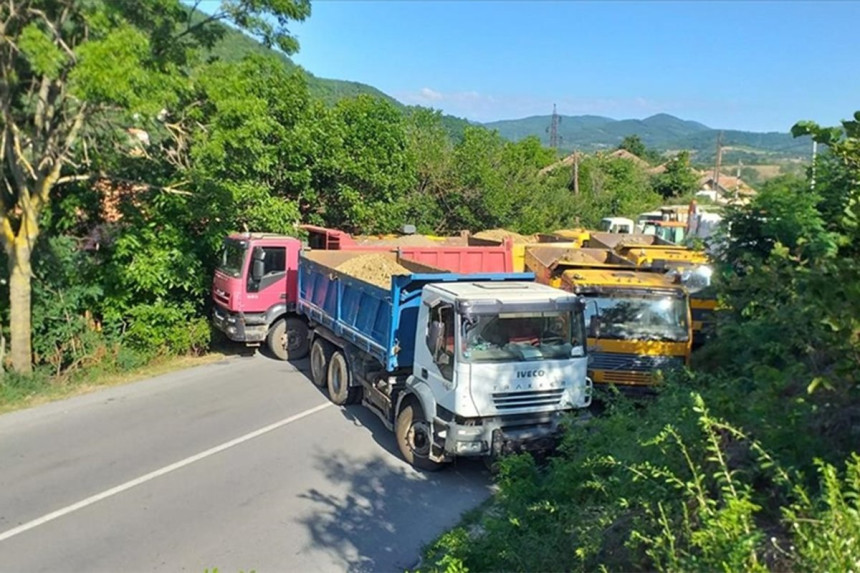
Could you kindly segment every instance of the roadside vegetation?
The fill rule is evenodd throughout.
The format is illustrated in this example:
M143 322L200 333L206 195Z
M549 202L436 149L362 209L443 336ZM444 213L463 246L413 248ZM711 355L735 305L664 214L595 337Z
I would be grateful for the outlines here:
M603 395L607 411L586 426L571 427L558 455L542 465L525 455L505 459L498 474L500 493L489 508L441 537L426 551L425 571L765 571L856 571L860 559L860 458L856 449L860 432L860 280L860 111L840 128L826 130L805 122L794 127L795 134L811 134L829 147L815 167L815 182L786 175L767 183L749 206L728 211L731 233L717 265L721 307L715 338L696 355L693 370L669 378L655 398L636 402L613 394Z
M296 235L299 222L320 224L358 233L389 233L409 222L426 234L505 227L523 234L597 224L603 216L636 214L695 190L689 155L680 152L657 177L647 169L662 158L638 146L645 165L606 153L579 156L574 168L532 137L514 143L483 127L456 125L433 109L405 108L369 95L323 100L309 90L307 76L265 52L225 62L210 51L224 30L218 20L192 19L177 0L102 1L12 0L0 4L4 42L0 47L0 302L0 409L43 396L59 396L72 387L179 356L204 355L214 343L207 319L210 281L221 239L230 231L257 230ZM640 404L608 395L606 415L585 427L571 428L559 455L542 465L527 457L512 457L499 468L500 494L489 510L442 537L428 552L427 570L742 570L753 569L856 570L860 557L860 459L855 452L860 428L857 385L860 368L860 225L860 129L854 120L835 130L799 123L796 135L812 134L826 148L815 167L815 181L789 174L767 182L749 207L726 212L731 229L717 276L722 307L715 339L697 356L693 371L667 380L658 397ZM298 47L286 29L269 23L302 20L310 14L308 1L226 1L222 18L289 52Z
M96 372L124 372L172 355L203 355L213 342L207 319L211 276L222 238L231 231L256 230L295 235L298 222L321 224L359 233L387 233L409 222L425 233L444 233L502 227L525 233L596 224L604 216L636 213L661 203L647 173L633 162L603 154L581 157L578 186L573 184L571 169L534 137L513 143L484 128L450 124L452 119L430 109L402 107L369 95L324 101L311 94L306 75L270 50L249 51L244 58L220 59L214 49L229 30L221 21L236 22L270 43L291 50L297 46L285 28L271 28L269 16L280 15L288 22L308 16L307 2L226 2L227 10L208 21L190 13L176 0L147 0L135 3L13 0L0 5L0 18L7 41L0 47L2 180L0 190L0 363L1 391L0 400L41 387L69 384Z

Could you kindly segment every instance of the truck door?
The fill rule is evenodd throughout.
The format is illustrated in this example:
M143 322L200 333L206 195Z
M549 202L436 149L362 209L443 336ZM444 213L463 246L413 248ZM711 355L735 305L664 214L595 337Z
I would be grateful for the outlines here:
M453 307L447 304L441 304L431 309L429 314L430 322L428 329L428 344L433 362L438 370L438 375L431 369L428 375L428 381L440 383L442 385L450 387L454 377L455 349L455 317ZM436 341L432 340L435 336Z
M287 248L283 246L262 246L255 248L250 265L254 265L254 259L262 258L263 266L263 273L258 279L253 276L254 273L249 272L247 286L248 298L257 300L255 307L263 311L277 304L286 304L287 294Z

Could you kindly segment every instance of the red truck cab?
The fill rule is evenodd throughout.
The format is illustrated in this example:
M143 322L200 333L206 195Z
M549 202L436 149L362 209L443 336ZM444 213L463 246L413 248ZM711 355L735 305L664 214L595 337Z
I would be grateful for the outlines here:
M259 233L230 234L224 241L219 262L214 275L212 293L213 303L213 325L231 340L255 346L265 342L273 355L282 360L303 358L308 352L308 331L306 323L295 314L297 296L298 258L302 245L298 239L282 235Z

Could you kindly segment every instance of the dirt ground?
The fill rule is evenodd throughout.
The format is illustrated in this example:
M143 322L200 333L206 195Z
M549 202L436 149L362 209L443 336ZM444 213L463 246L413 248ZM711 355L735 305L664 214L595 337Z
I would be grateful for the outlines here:
M388 289L391 283L391 277L397 275L411 274L410 270L400 265L390 255L373 253L357 256L348 260L336 267L339 271L369 283Z

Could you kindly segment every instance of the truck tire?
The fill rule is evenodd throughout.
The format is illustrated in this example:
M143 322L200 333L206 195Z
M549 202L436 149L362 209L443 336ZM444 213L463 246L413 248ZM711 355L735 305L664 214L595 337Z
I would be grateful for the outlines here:
M329 397L332 402L337 405L347 405L356 403L359 399L361 394L361 388L350 386L351 376L345 355L342 351L338 350L331 355L327 371L327 385Z
M328 370L332 355L336 348L329 342L321 337L316 337L311 346L310 357L311 381L318 387L322 388L326 387Z
M395 428L396 439L402 456L408 463L417 469L425 471L437 471L443 468L444 464L428 459L432 442L431 428L421 407L417 402L412 401L405 404L397 416Z
M309 330L307 324L299 318L292 317L279 319L270 327L267 337L267 346L270 352L279 360L298 360L307 356L309 349L309 342L308 338Z

